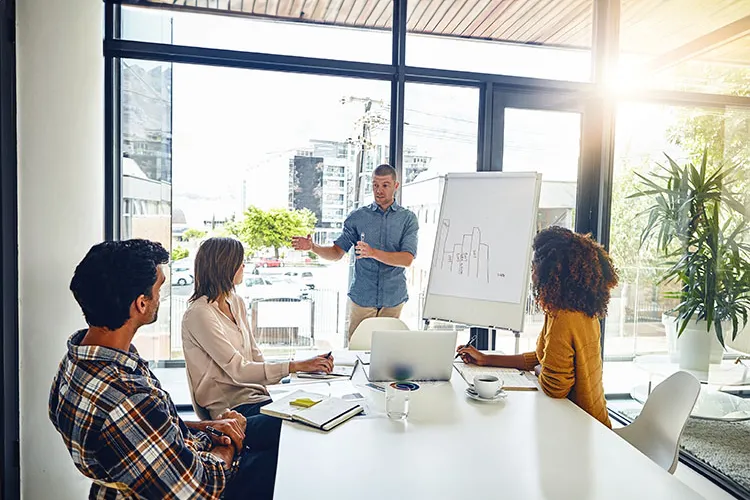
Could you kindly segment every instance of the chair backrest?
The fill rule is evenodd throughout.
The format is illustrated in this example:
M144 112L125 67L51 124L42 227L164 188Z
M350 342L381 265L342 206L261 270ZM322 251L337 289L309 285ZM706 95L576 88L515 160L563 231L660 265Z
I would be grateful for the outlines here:
M186 367L186 373L188 384L189 391L193 408L197 416L201 421L206 420L211 420L211 417L209 411L197 403L195 398L193 386L190 376L189 370Z
M679 444L683 430L695 404L700 391L700 382L692 375L682 370L670 376L652 390L639 416L628 426L614 430L621 436L667 471L673 474L678 464Z
M732 339L731 329L724 331L724 337L726 346L746 355L750 355L750 323L742 330L738 333L737 337L733 340Z
M372 332L376 330L409 330L409 327L401 320L397 318L387 317L374 317L372 318L367 318L359 324L353 333L348 346L348 350L369 350L371 346Z

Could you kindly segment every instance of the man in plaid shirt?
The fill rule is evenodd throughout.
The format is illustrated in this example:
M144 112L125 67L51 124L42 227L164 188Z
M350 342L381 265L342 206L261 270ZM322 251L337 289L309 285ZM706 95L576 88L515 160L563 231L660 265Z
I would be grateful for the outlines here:
M156 321L159 305L159 291L166 278L160 266L168 262L168 252L160 245L143 239L102 243L93 247L76 269L70 288L82 309L89 327L72 335L68 342L68 352L61 362L50 393L49 417L62 437L78 469L94 481L90 493L90 499L155 499L272 498L275 475L275 455L271 461L267 455L278 450L248 450L243 447L246 419L237 412L227 411L218 421L186 423L180 419L170 398L131 343L139 327ZM209 425L220 432L218 437L204 432Z

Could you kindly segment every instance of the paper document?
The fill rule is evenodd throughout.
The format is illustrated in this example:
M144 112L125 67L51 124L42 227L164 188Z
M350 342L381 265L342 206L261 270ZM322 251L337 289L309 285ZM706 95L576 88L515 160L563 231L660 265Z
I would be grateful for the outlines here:
M537 390L538 386L536 382L524 372L511 368L504 368L480 366L471 364L465 364L462 362L458 362L453 365L468 384L472 384L475 377L482 375L495 375L503 381L503 388L506 390Z

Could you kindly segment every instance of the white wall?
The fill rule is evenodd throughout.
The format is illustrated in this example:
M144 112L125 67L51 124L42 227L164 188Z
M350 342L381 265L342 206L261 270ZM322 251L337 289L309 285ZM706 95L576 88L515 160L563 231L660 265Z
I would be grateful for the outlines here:
M52 379L65 350L66 339L77 329L85 326L82 316L68 289L73 270L90 246L103 238L103 2L92 0L22 0L17 3L18 144L19 198L21 473L23 499L86 499L90 483L76 470L62 442L48 418L47 401Z

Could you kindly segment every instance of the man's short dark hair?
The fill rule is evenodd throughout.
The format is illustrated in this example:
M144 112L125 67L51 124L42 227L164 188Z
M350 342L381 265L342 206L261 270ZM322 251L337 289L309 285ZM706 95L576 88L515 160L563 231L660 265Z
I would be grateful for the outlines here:
M388 164L382 164L375 168L372 175L375 176L391 176L397 183L398 177L397 179L397 174L395 168Z
M133 239L124 241L108 241L93 246L76 268L70 284L70 289L83 312L89 326L104 327L113 330L122 327L130 317L130 306L141 294L151 298L152 288L156 282L158 265L168 263L169 254L160 243L142 239Z

